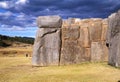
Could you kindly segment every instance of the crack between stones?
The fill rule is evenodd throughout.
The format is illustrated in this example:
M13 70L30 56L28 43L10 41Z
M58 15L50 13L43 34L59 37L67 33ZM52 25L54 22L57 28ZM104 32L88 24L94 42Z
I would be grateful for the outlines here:
M57 30L53 30L55 31L48 32L42 35L41 37L42 39L45 35L55 33L57 32Z

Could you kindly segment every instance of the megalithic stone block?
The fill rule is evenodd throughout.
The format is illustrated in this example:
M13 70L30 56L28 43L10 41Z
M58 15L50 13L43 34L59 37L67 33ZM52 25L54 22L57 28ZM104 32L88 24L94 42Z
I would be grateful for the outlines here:
M108 47L109 51L108 63L111 65L118 67L120 67L120 9L118 12L113 14L109 16L108 20L108 24L109 28L108 26L107 37L107 43L106 43Z
M101 40L102 30L102 19L99 19L95 18L97 19L92 19L90 23L89 22L89 27L88 27L90 35L90 40L93 42L97 42Z
M80 46L87 48L90 48L90 37L88 28L87 24L83 23L83 25L81 25L80 31L80 35L79 42Z
M61 31L60 27L62 26L62 19L58 16L40 16L39 18L38 16L37 22L39 29L37 31L35 40L34 45L33 54L32 61L32 65L37 66L42 66L55 65L59 65L60 52L61 48L60 50L61 46Z
M78 41L76 40L78 40L80 35L79 30L80 29L77 25L76 27L72 27L62 28L62 44L61 55L61 59L60 64L63 65L71 64L78 63L80 60L81 62L81 53L82 53L78 44Z
M103 19L102 22L102 32L101 39L102 41L106 41L106 35L108 27L108 19Z
M102 43L100 42L92 42L91 45L91 61L95 62L98 61L102 61L102 58L104 54L103 51Z
M39 16L37 20L37 23L38 27L43 28L61 28L62 22L62 20L60 16Z

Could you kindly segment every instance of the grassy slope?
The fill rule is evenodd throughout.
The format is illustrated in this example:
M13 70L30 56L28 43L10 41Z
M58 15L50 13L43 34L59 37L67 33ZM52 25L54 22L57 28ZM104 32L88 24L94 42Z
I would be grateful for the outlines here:
M85 63L77 65L62 66L58 66L40 67L32 67L30 61L31 63L31 58L19 57L1 57L0 60L0 82L118 82L116 81L120 80L120 69L115 68L108 65L104 62L105 63Z
M12 47L0 48L0 57L10 57L14 56L19 57L25 57L25 55L26 53L30 55L32 55L32 46L25 47L21 47L17 46L19 47Z

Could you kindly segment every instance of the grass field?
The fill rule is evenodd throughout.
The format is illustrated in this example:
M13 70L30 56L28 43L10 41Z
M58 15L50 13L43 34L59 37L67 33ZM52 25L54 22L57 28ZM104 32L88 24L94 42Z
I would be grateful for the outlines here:
M0 57L0 82L118 82L119 79L120 81L120 70L119 68L115 68L111 66L107 65L107 63L106 62L98 63L85 63L74 65L62 66L58 66L40 67L32 67L31 64L31 58L27 57Z
M32 46L28 46L30 47L10 47L4 48L0 48L0 57L25 57L26 54L29 54L30 57L32 53Z

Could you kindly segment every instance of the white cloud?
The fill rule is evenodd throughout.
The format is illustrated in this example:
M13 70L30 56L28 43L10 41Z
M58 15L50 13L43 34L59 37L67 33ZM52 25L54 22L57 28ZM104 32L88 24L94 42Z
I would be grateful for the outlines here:
M24 31L25 29L26 28L22 28L18 26L14 26L9 30L14 31Z
M48 8L44 10L48 11L46 12L49 12L51 10Z
M24 18L26 18L24 13L20 13L17 17L16 15L16 20L22 20L20 21L25 20L27 20Z
M27 29L17 26L12 26L11 29L9 25L1 25L1 30L6 31L25 31Z
M25 4L30 1L27 0L19 0L15 3L18 4Z
M9 8L8 5L8 3L4 1L5 2L0 2L0 7L5 8L5 9Z
M9 11L5 12L0 12L0 16L11 16L13 13Z

